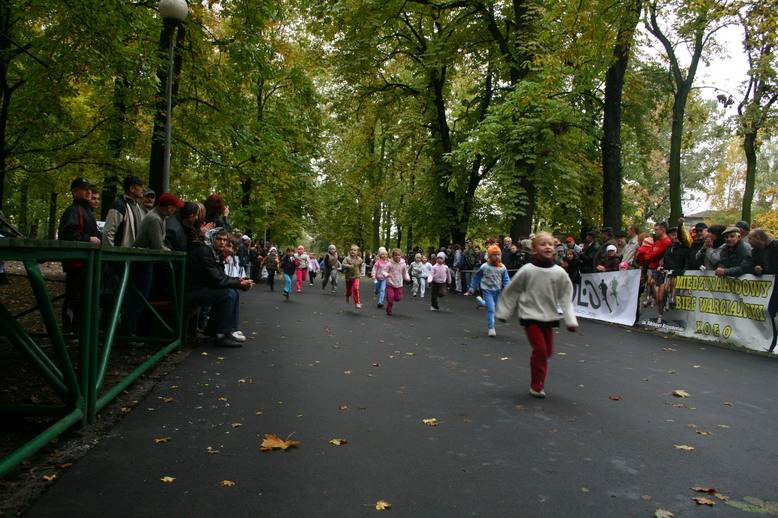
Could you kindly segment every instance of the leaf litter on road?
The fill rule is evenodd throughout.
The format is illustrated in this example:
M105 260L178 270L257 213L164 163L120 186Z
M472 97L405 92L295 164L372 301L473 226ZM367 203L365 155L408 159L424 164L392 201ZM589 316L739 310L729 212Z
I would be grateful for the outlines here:
M424 418L426 419L422 419L423 424L427 425L425 426L435 427L439 426L440 423L437 418Z
M267 452L267 451L280 450L285 451L290 448L297 447L302 441L292 440L290 439L291 435L284 440L275 434L265 434L265 435L260 447L260 451Z
M388 502L383 500L378 500L375 505L375 509L378 511L383 511L391 509L392 505L392 504Z

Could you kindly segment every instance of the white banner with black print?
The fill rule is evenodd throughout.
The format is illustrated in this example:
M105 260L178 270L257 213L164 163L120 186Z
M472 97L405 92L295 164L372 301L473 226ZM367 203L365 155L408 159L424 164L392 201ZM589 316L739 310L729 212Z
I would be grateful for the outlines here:
M770 351L774 332L768 307L774 290L775 279L773 275L729 277L716 277L713 272L693 271L689 270L678 276L668 276L649 271L649 282L642 298L651 297L651 307L641 308L640 325L661 331L699 339L727 343L759 351ZM663 287L658 292L654 287Z
M586 274L582 274L580 283L574 286L573 304L577 316L592 319L632 326L636 323L641 274L639 270L618 271Z

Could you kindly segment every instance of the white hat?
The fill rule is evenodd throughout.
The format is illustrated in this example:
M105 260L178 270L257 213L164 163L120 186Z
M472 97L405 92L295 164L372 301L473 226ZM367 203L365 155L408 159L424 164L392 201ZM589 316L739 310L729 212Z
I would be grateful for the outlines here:
M446 255L444 252L440 252L435 256L438 258L444 259L445 260L447 256Z
M606 247L606 252L614 251L615 252L617 251L617 247L616 246L611 244Z
M246 241L246 240L250 241L252 239L247 235L243 235L242 238L242 240Z

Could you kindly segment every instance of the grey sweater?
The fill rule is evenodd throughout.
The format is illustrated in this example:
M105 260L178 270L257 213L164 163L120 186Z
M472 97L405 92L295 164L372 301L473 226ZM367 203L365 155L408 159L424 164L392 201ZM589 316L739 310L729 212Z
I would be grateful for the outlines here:
M139 248L146 248L156 250L171 250L165 244L165 222L166 216L159 212L159 208L155 208L147 213L141 222L139 227L137 236L135 240L134 247Z

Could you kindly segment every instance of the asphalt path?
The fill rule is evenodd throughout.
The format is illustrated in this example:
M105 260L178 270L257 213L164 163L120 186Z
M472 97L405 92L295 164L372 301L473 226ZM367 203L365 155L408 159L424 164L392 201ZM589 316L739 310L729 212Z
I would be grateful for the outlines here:
M123 419L107 437L59 478L28 513L32 517L217 516L371 516L379 499L391 503L390 516L653 516L657 509L666 509L678 516L750 516L744 510L778 510L778 362L772 358L585 321L579 333L560 332L550 365L546 401L529 397L529 346L518 323L498 324L498 338L486 337L485 315L469 297L449 296L440 301L444 311L429 312L429 302L405 296L390 318L374 306L370 283L362 282L364 308L358 311L344 302L342 284L337 296L310 286L287 302L261 285L242 295L241 320L249 340L241 350L200 346ZM270 433L302 442L287 451L260 452L261 438ZM717 489L719 496L693 492L694 486ZM694 496L711 499L713 507L697 505ZM673 397L673 390L685 390L690 397ZM337 447L328 442L338 437L348 442ZM433 418L439 426L426 426L422 420Z

